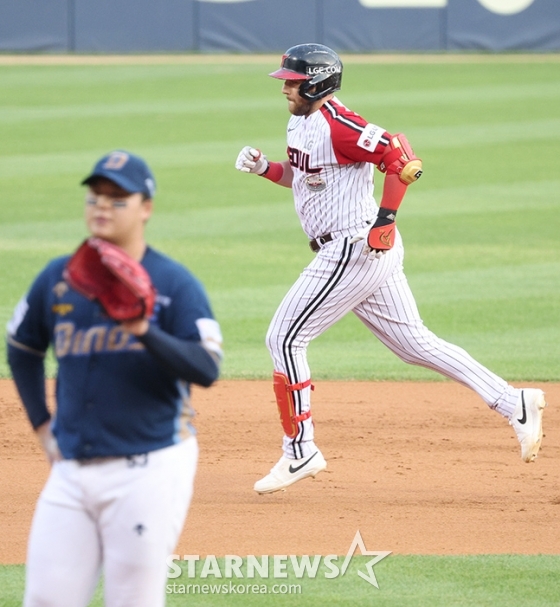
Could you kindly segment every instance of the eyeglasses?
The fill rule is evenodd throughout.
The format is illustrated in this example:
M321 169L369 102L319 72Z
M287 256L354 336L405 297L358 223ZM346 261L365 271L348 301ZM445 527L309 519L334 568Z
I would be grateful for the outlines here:
M86 197L86 204L90 206L97 206L100 200L108 201L109 205L113 208L123 208L127 206L128 202L126 199L118 198L114 198L104 195L98 195L88 194Z

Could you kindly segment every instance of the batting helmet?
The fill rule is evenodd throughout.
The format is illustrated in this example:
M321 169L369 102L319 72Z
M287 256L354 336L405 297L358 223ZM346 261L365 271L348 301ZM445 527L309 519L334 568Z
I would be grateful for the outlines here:
M311 101L316 101L341 88L343 65L338 55L330 48L320 44L308 43L294 46L287 50L282 57L280 69L268 75L283 80L302 80L299 90L300 96Z

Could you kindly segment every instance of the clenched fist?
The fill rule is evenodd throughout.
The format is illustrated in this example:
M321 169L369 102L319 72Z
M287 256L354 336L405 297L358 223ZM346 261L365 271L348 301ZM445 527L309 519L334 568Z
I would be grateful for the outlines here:
M259 150L249 146L245 146L240 152L235 163L235 168L243 172L261 175L266 172L269 164L267 158Z

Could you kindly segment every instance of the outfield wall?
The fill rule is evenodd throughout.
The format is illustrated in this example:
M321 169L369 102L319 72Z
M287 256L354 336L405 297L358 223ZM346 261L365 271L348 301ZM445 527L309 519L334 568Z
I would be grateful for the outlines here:
M304 41L321 42L341 51L367 52L372 51L443 51L447 50L526 51L560 51L560 0L16 0L0 0L0 52L47 52L112 53L201 51L206 52L277 52Z

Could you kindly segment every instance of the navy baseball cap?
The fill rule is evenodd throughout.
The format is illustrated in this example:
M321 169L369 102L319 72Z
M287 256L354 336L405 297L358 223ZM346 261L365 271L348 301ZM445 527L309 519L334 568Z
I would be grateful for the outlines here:
M116 150L106 155L99 160L94 167L90 175L81 182L82 185L89 185L97 178L101 177L112 181L131 194L139 192L150 198L154 197L156 186L153 174L145 161L140 157L123 150Z

